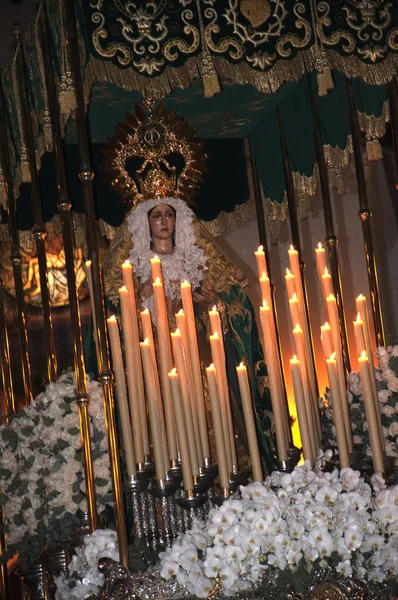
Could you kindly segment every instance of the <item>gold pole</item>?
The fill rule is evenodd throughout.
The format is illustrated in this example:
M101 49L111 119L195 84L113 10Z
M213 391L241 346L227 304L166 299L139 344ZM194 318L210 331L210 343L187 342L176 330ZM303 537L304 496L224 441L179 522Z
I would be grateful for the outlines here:
M13 187L13 180L10 162L8 136L6 125L6 118L4 94L2 80L0 77L0 160L4 178L4 182L6 191L7 204L8 227L11 249L11 262L13 269L15 287L17 310L22 372L25 402L30 405L32 398L32 386L30 362L28 346L28 334L26 324L25 305L22 275L22 258L20 252L19 233L17 227L16 211Z
M40 191L36 162L36 156L27 85L27 78L23 45L21 38L22 31L18 24L14 24L13 31L15 58L16 56L17 91L21 108L22 129L21 133L26 149L31 181L30 186L30 192L34 221L33 233L36 245L39 269L39 277L41 293L44 328L44 339L46 351L47 377L48 382L55 382L57 378L57 365L48 284L45 242L47 235L42 213Z
M328 250L332 279L334 293L338 310L341 342L342 346L343 362L346 375L351 371L348 339L341 278L338 254L337 249L338 240L334 231L334 225L330 193L328 172L323 147L322 136L318 113L315 100L310 77L308 79L309 93L312 111L315 143L320 180L321 193L326 234L325 242Z
M16 410L13 386L11 367L7 326L5 318L4 299L4 283L0 279L0 359L3 388L6 397L7 417L7 423L9 415L14 414Z
M88 120L85 110L85 102L82 78L74 0L63 0L67 25L67 37L72 78L75 86L76 102L76 122L80 168L79 177L81 181L85 208L86 228L89 257L91 261L91 272L94 295L94 315L97 326L99 380L102 384L104 399L109 451L110 455L113 492L120 559L123 566L128 567L128 552L122 484L117 437L114 400L113 377L110 368L109 350L106 329L105 312L101 270L100 269L96 230L94 197L93 192L93 181L94 175L90 162L88 131L89 127Z
M68 191L64 151L60 127L60 120L55 81L51 59L50 34L47 19L45 2L40 9L40 41L42 48L46 90L51 121L57 181L57 206L60 213L65 254L69 303L71 321L77 394L76 398L79 409L80 425L80 431L83 449L89 524L91 532L98 528L98 522L90 434L88 408L88 399L86 387L86 377L81 332L80 309L76 284L75 263L75 244L70 200Z
M1 600L8 600L9 598L8 572L7 567L7 563L0 565L0 596ZM1 530L0 537L0 559L6 551L6 546L4 533ZM0 508L0 529L3 525L3 511L1 506Z
M348 99L349 105L354 154L358 191L359 203L360 207L359 214L362 224L362 228L370 294L372 311L377 347L385 346L385 339L384 328L378 281L376 262L373 246L373 242L370 221L372 213L369 207L364 169L362 158L359 121L357 112L354 92L351 78L346 78Z

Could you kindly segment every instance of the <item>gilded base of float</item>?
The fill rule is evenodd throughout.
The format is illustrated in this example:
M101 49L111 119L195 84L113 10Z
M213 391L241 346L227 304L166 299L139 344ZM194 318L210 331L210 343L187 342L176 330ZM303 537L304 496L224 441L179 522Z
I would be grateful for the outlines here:
M394 581L384 585L370 586L354 578L339 578L330 568L314 570L312 580L305 591L295 591L292 584L288 584L284 590L277 583L277 572L270 570L258 585L229 597L233 600L390 600L398 597L398 582ZM155 567L143 574L132 574L121 565L108 558L102 558L99 563L99 568L105 577L105 583L101 598L105 600L113 600L117 598L128 600L196 600L186 589L174 580L166 582L161 580L159 567ZM228 597L218 591L219 587L216 579L216 585L214 591L208 596L208 600L220 600Z

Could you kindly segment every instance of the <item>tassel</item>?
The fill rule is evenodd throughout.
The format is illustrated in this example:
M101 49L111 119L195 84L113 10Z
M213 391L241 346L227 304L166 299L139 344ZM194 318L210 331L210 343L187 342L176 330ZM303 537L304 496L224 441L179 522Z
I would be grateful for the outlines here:
M318 71L317 76L318 91L318 95L322 97L328 95L329 91L334 88L334 84L332 74L330 68L323 68L322 70Z
M5 210L7 205L7 200L6 187L4 182L0 182L0 204Z
M202 61L202 73L204 89L204 94L205 98L209 98L214 96L221 91L221 88L218 75L215 68L211 55L208 53L204 53Z
M76 99L73 87L68 89L62 90L59 94L59 103L61 111L61 115L68 115L76 109Z
M31 173L30 169L29 164L27 161L22 159L21 162L21 178L23 183L27 183L31 182Z
M380 143L378 139L376 138L372 138L374 139L368 139L366 142L366 148L368 160L371 161L381 160L383 157L382 148Z

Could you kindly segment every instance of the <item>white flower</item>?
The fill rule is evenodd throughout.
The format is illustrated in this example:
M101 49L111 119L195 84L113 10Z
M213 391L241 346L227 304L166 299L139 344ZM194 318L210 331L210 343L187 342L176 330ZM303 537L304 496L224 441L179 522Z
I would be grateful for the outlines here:
M178 563L165 560L163 564L162 568L160 572L161 577L166 580L169 580L171 577L176 576L180 568Z
M384 390L378 390L378 398L380 403L386 404L389 400L389 399L392 395L392 391L382 389Z
M346 560L339 563L338 564L336 568L337 571L346 577L350 577L353 573L353 569L349 560Z
M213 589L213 585L211 580L205 577L202 577L196 581L193 590L194 595L198 597L199 598L207 598Z
M377 583L382 582L386 579L386 575L379 569L375 569L371 571L370 571L368 575L368 581Z

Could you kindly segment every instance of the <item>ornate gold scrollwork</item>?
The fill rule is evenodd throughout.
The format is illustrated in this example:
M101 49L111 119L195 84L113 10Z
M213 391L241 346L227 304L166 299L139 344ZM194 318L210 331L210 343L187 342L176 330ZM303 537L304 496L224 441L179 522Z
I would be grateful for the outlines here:
M353 36L349 32L342 30L335 31L329 38L324 30L324 29L330 26L332 22L330 18L330 7L327 1L318 3L318 13L319 13L317 25L317 33L321 42L326 45L330 46L334 46L341 43L341 47L345 52L349 53L353 52L356 46L356 42Z
M276 44L276 48L278 52L284 59L291 55L291 47L296 48L303 48L308 45L311 39L312 31L311 24L302 16L305 14L306 10L305 4L300 2L295 4L293 11L297 19L295 23L295 27L300 30L300 29L304 30L304 37L292 33L284 35Z

